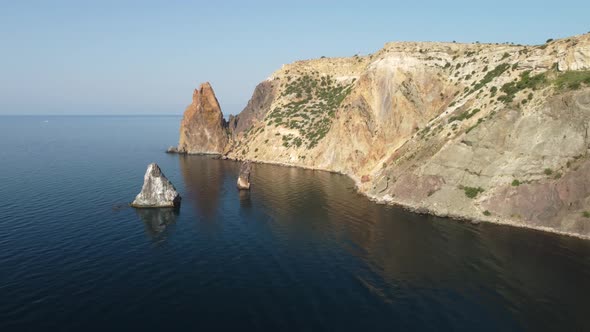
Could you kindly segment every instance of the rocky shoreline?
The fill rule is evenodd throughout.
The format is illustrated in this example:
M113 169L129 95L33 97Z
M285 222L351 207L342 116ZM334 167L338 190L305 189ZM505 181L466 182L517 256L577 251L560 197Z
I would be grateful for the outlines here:
M471 44L412 42L389 43L375 54L345 58L326 58L301 61L285 65L256 87L251 100L241 113L225 121L211 85L206 82L195 91L181 123L178 153L197 154L217 154L221 159L243 160L332 172L347 175L355 182L358 191L376 202L400 206L415 212L476 222L489 222L546 231L588 239L590 235L590 139L587 134L590 123L590 33L548 42L543 45Z
M535 226L528 225L524 223L517 223L511 220L504 220L497 218L489 218L473 215L466 215L443 213L427 207L388 200L369 194L359 189L361 180L350 175L332 170L315 167L297 165L270 161L256 160L251 163L267 164L285 167L291 167L309 170L319 171L346 176L355 183L355 191L377 204L399 207L416 214L428 215L450 219L457 222L468 222L476 224L481 223L490 223L507 226L528 229L538 231L547 232L559 235L573 237L585 240L590 240L590 236L569 232L560 231L549 227ZM232 158L225 159L236 162L243 162L244 160ZM192 154L196 156L201 154Z

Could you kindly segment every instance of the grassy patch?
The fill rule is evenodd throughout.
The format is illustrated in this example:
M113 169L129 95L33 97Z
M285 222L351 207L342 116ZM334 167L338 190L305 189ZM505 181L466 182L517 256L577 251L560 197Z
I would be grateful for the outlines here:
M486 210L482 213L486 216L490 216L492 214L487 210Z
M549 175L553 174L553 173L552 169L548 168L547 167L544 171L544 174L549 176Z
M590 212L588 211L583 211L582 214L583 217L586 218L590 218Z
M560 90L575 90L579 89L583 85L590 85L590 69L585 71L568 71L564 72L558 76L555 82L556 87Z
M513 186L519 186L521 184L519 180L515 179L514 179L511 184Z

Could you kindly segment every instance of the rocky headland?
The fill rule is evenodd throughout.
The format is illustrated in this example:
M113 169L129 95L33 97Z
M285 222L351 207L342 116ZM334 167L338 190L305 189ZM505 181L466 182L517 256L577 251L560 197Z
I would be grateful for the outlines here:
M217 153L231 159L289 165L344 173L356 181L358 190L377 202L400 205L418 212L469 220L502 223L590 238L590 168L588 128L590 124L590 33L533 46L505 44L470 44L427 42L395 42L370 55L345 58L325 58L295 62L284 66L258 85L245 109L226 123L210 85L205 83L196 93L182 120L178 150L182 153Z

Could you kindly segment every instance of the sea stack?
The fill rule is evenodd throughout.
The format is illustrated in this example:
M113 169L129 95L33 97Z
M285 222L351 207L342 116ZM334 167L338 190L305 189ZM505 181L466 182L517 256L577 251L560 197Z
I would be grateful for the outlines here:
M239 176L237 182L237 188L240 190L249 190L250 188L250 179L251 163L250 161L246 161L241 164Z
M156 163L152 163L148 165L144 178L144 183L141 191L130 205L136 208L153 208L172 207L177 208L180 204L181 198L173 185L166 177Z
M186 109L181 123L178 149L178 153L195 154L222 154L229 141L228 128L226 120L225 122L219 103L209 82L201 84L199 89L194 89L192 102Z

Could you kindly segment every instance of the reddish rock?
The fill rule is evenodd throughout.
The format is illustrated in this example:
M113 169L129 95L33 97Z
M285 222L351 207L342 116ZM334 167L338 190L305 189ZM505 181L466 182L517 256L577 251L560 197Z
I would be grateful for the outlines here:
M222 154L229 140L226 120L225 122L219 103L211 86L208 82L201 84L199 89L194 90L192 103L186 109L181 123L179 144L178 149L178 153L199 154Z
M361 182L364 183L369 182L370 180L370 176L368 175L363 175L361 178Z

